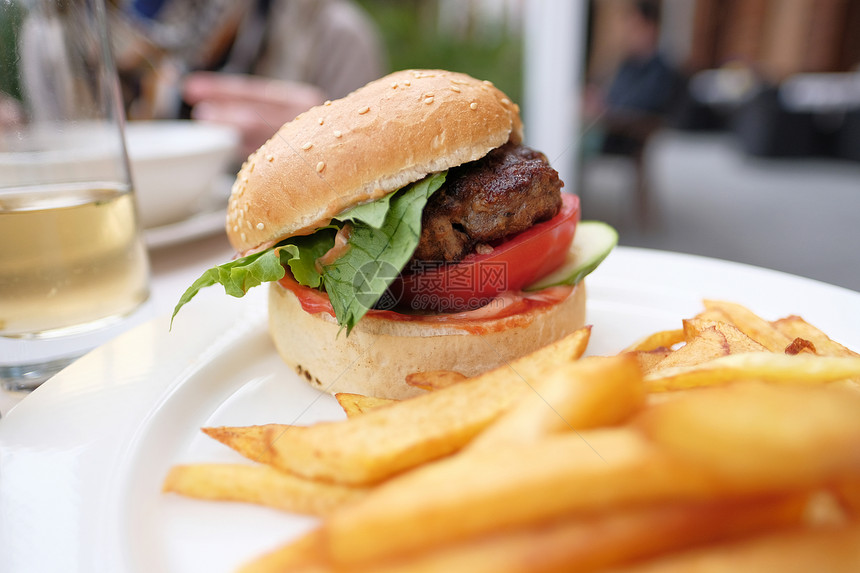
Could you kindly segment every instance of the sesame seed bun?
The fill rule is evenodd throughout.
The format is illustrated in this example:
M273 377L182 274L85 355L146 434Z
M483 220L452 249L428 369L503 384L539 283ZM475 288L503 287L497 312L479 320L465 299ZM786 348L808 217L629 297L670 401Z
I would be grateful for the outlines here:
M406 384L405 379L409 373L432 370L452 370L472 376L504 364L559 339L585 324L585 284L580 282L565 298L555 304L539 305L519 313L498 318L442 321L403 321L368 315L361 320L347 338L330 314L323 312L312 314L305 311L294 293L277 283L271 283L269 297L269 329L276 348L282 359L314 387L333 394L343 392L397 399L404 399L425 392Z
M437 70L411 70L397 72L370 83L345 97L313 108L286 124L245 162L232 189L227 216L226 231L231 244L239 253L247 253L291 236L308 234L351 206L380 198L427 175L478 159L510 140L521 142L522 128L518 106L490 84L459 73Z

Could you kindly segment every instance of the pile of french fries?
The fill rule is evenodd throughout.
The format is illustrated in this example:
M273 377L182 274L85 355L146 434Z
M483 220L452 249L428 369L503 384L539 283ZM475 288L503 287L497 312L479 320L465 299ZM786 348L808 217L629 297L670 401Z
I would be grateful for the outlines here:
M738 304L705 300L704 311L675 330L656 332L615 356L584 356L590 335L588 327L512 363L469 379L451 371L410 374L408 382L428 392L410 400L394 401L355 395L337 396L348 418L309 426L281 425L203 429L206 433L256 462L242 465L197 464L173 467L163 489L196 498L250 502L321 517L317 528L244 566L242 572L541 572L574 571L655 572L823 571L860 572L860 357L796 315L770 322Z

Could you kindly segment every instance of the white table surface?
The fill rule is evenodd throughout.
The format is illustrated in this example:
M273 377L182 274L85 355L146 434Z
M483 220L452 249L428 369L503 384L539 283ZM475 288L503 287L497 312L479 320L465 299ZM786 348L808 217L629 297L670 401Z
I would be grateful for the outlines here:
M169 314L184 291L203 271L217 264L229 261L234 253L222 231L202 238L150 250L151 278L151 297L129 325L129 328L156 316ZM0 415L4 416L18 403L26 398L27 393L11 392L0 389Z

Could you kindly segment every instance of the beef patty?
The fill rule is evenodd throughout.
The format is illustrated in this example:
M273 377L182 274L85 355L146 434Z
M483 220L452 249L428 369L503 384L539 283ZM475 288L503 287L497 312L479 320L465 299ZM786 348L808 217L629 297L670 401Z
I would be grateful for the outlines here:
M429 200L423 212L421 237L412 261L457 262L480 246L522 231L557 214L562 204L560 190L563 184L543 154L522 145L505 144L480 159L449 170L445 183Z

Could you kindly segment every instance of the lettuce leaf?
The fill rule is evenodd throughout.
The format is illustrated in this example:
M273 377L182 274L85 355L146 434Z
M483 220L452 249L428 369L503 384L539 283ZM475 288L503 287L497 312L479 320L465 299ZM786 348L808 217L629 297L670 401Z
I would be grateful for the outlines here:
M174 309L171 319L171 325L180 308L192 300L200 289L217 284L223 285L227 294L236 297L242 297L251 288L265 282L280 280L285 275L285 271L281 263L278 250L272 249L257 253L208 269L184 292Z
M445 182L445 172L429 176L379 200L352 208L337 218L339 223L321 228L311 235L291 238L269 249L206 270L183 294L172 312L171 325L179 310L203 288L221 283L228 295L241 298L250 289L263 283L280 280L285 274L284 266L288 264L295 279L302 285L314 288L324 287L332 303L338 323L349 332L367 311L375 305L411 257L420 239L422 211L428 199ZM348 221L352 226L348 249L343 256L318 272L315 262L334 246L334 239L338 229Z
M289 265L292 273L302 285L314 287L320 286L322 278L315 268L315 260L333 246L336 228L327 227L307 237L295 237L290 244L279 245L264 251L252 254L206 270L183 294L174 308L170 326L180 309L194 298L200 289L218 284L223 286L226 294L239 298L243 297L249 289L266 282L278 281L285 276L285 265Z
M285 255L281 254L281 263L289 265L294 278L302 285L318 289L322 283L322 276L316 267L316 260L321 257L333 247L335 242L335 237L338 227L331 225L316 231L313 235L294 237L287 243L275 249L281 249L281 253L286 252L293 256L285 260Z
M421 232L421 220L423 209L431 195L444 183L446 172L434 174L399 191L387 200L388 208L378 227L367 223L363 213L355 214L357 207L338 218L352 220L353 226L348 243L350 247L343 256L324 268L323 283L331 301L339 324L347 329L347 335L355 325L378 301L409 260L418 244Z
M397 193L393 193L372 202L355 206L338 216L338 220L344 222L362 222L375 228L380 228L384 222L390 207L390 200Z

